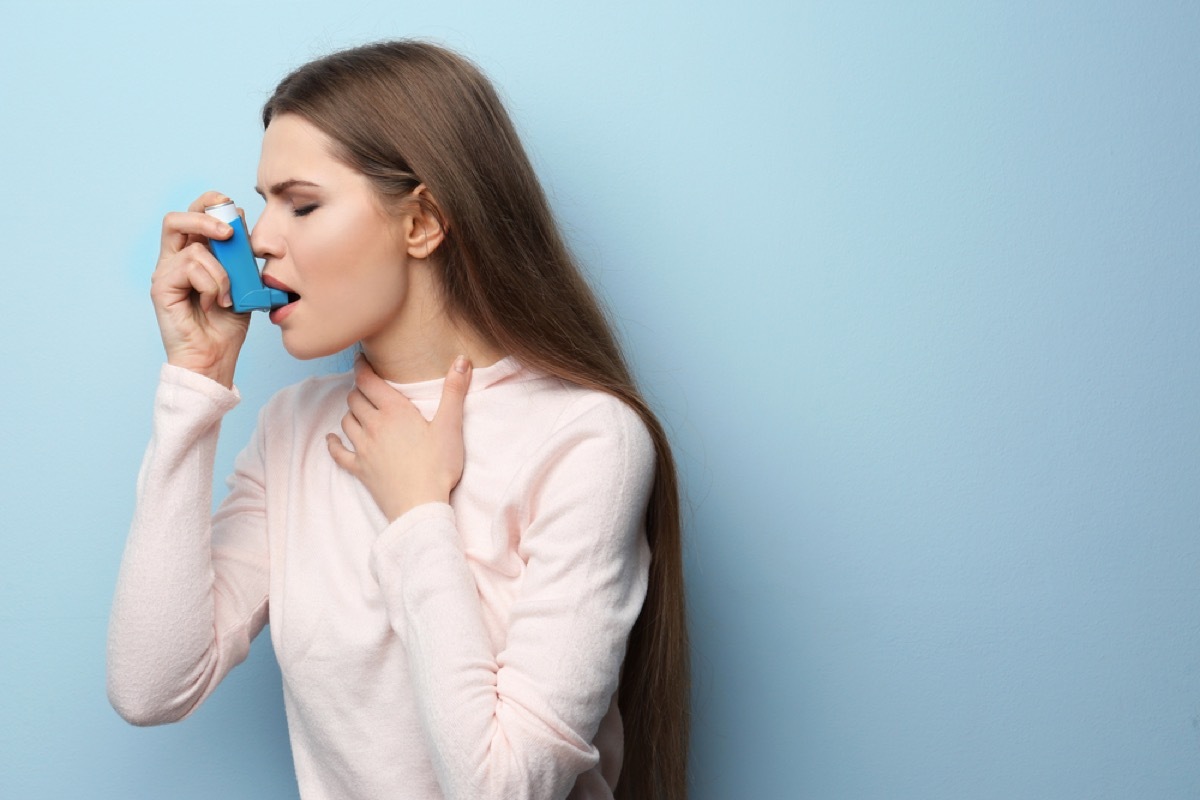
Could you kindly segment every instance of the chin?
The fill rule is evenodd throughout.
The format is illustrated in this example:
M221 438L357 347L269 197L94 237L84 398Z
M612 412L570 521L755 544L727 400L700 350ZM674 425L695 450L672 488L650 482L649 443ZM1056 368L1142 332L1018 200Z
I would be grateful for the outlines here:
M299 360L311 360L337 354L356 344L356 342L306 341L294 337L290 337L285 333L282 338L282 342L285 349L291 356Z

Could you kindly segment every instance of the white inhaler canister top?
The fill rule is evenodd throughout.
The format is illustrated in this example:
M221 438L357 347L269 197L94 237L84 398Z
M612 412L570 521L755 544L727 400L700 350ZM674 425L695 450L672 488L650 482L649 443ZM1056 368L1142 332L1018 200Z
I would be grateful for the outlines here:
M231 224L239 217L234 201L228 201L215 205L205 207L204 212L220 221Z

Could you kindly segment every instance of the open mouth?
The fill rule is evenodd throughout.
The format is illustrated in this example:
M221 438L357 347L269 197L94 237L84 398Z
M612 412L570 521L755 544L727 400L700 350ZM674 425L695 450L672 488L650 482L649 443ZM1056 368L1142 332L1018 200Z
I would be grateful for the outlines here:
M283 292L287 295L288 304L294 303L300 299L300 295L288 286L272 276L264 272L261 277L264 286Z

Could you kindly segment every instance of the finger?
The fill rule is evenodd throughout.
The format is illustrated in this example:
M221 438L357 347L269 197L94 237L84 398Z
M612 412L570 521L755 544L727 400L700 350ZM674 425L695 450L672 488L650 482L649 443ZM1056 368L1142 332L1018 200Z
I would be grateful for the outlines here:
M446 376L438 408L434 418L434 423L445 425L461 430L464 404L472 376L472 366L466 356L460 355L456 359Z
M360 354L356 359L354 369L355 383L356 387L369 402L376 408L391 408L397 405L395 401L399 398L407 399L404 395L389 384L376 373L365 357ZM410 402L403 404L411 406Z
M352 414L361 427L365 429L371 424L378 413L378 410L357 388L348 395L347 401L349 409L349 413Z
M199 213L204 212L205 208L232 201L226 194L211 190L204 193L193 201L188 207L188 212ZM227 229L219 226L217 235L208 235L208 238L213 238L224 239L231 235L232 229ZM192 239L194 242L194 235Z
M346 435L352 445L357 449L363 438L363 428L361 423L350 410L343 417L341 423L342 430Z
M179 252L189 244L189 237L202 237L210 239L226 239L232 234L232 229L226 224L202 212L187 211L189 212L170 212L164 216L161 239L161 249L164 254L169 255Z
M185 275L187 282L199 297L200 307L206 314L221 295L221 290L219 285L212 275L200 263L192 262L187 265Z
M336 434L330 433L326 438L328 449L331 456L334 461L338 466L354 475L355 473L356 464L354 452L348 449Z
M210 276L217 286L215 297L225 307L232 305L230 294L231 286L228 274L220 263L207 247L201 244L192 244L186 251L185 256L188 260L189 270L189 278L192 274L193 264L199 267ZM193 283L192 285L200 292L200 287Z
M360 353L355 360L353 368L355 383L354 387L348 396L348 400L356 394L377 409L379 405L367 393L368 389L377 396L382 393L373 385L372 378L380 380ZM390 384L386 387L391 390Z
M215 302L226 308L232 306L230 278L222 266L207 248L202 245L194 245L188 253L189 259L186 266L186 279L194 290L201 294L202 306L207 313Z
M197 211L202 212L207 207L218 205L224 203L231 202L231 198L224 194L213 190L205 192L197 198L188 206L188 210L193 212Z

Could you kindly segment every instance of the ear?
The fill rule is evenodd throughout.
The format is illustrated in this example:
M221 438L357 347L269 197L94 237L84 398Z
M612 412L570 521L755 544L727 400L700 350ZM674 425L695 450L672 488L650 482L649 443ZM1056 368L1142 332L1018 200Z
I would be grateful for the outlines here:
M411 194L412 210L405 215L404 240L409 256L420 259L429 258L445 238L445 233L437 213L438 207L432 195L424 184L420 184Z

